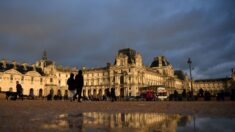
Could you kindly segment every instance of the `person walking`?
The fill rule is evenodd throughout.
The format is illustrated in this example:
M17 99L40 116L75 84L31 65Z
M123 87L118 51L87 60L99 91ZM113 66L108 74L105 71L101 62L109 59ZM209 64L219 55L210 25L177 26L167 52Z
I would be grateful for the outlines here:
M75 76L75 87L77 92L76 93L74 96L74 99L78 94L78 102L81 102L81 95L84 84L84 79L82 74L82 70L79 70L78 74Z
M110 101L114 102L112 101L117 101L116 95L115 92L115 88L113 86L111 89L111 96L112 100Z
M17 95L15 96L19 96L19 99L20 97L23 101L23 89L21 85L20 83L19 85L19 81L16 81L16 87Z
M69 79L67 81L68 88L69 94L68 94L70 101L76 100L75 99L74 97L75 93L75 82L74 75L75 74L71 73Z

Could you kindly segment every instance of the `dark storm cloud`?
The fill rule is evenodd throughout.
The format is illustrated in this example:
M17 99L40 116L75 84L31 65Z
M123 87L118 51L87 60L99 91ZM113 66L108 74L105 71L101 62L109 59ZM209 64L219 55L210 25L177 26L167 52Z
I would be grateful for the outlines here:
M90 67L96 67L105 66L107 62L113 63L118 49L130 47L141 53L145 64L150 65L154 57L158 55L163 55L167 57L175 69L181 69L187 72L187 62L188 57L192 57L194 70L193 73L195 78L223 77L228 76L231 68L235 66L235 57L234 53L235 45L235 11L234 7L235 3L233 0L220 1L214 0L202 1L197 0L183 1L169 1L165 2L153 0L141 1L131 1L133 0L123 1L116 0L86 1L57 1L0 1L0 52L1 58L5 58L11 60L15 59L32 63L41 57L43 50L47 50L50 58L60 64L80 67L84 65Z

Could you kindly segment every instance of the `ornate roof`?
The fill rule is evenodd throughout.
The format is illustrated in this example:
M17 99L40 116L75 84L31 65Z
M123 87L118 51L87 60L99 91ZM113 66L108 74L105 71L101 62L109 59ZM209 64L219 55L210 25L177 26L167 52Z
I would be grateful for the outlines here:
M164 56L157 56L159 57L155 57L153 62L151 63L150 67L157 67L166 66L170 65L170 64Z
M5 68L2 62L0 62L0 72L4 72L8 70L16 68L14 69L16 70L23 74L27 73L29 71L33 71L34 69L34 67L29 65L24 66L22 65L16 64L14 68L14 64L8 63L6 63L6 67ZM43 70L41 68L37 67L35 67L35 69L39 74L43 76L44 74Z
M135 62L136 51L130 48L124 48L126 49L122 49L118 51L118 55L120 56L121 55L126 55L128 58L128 64L134 64Z

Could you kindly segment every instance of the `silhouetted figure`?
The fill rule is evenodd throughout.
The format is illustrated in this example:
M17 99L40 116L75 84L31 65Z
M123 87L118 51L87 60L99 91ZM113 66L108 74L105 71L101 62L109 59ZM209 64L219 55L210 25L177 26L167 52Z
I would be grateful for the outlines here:
M211 96L210 92L206 90L205 92L204 99L206 101L210 101L211 100Z
M184 98L186 98L186 89L183 89L182 96Z
M6 100L8 100L9 96L11 100L16 100L17 98L17 93L15 92L7 91L6 94Z
M177 101L178 101L178 94L177 90L174 90L174 100Z
M217 94L217 100L220 101L224 101L225 94L223 90L222 90L218 93Z
M74 75L75 74L71 73L69 79L67 81L68 88L69 92L68 96L70 100L70 101L75 100L74 96L76 92L75 83Z
M58 90L57 95L54 96L54 100L62 100L62 95L60 90Z
M18 81L16 81L16 88L17 94L19 97L20 98L23 100L23 87L22 89L21 83L20 85Z
M193 92L192 91L188 91L187 94L187 100L189 101L193 101Z
M224 101L225 95L225 94L224 90L221 90L220 95L221 93L220 97L221 95L221 100Z
M47 100L52 100L54 96L54 92L53 89L51 89L49 94L47 96Z
M111 94L112 102L114 101L118 101L117 100L115 92L115 88L113 86L111 89Z
M78 92L74 95L74 99L78 94L78 102L81 102L81 98L82 90L84 85L84 81L82 73L82 70L79 70L79 71L75 78L75 87L77 91Z
M204 95L204 91L201 87L198 92L198 96L201 97L205 96Z
M111 96L111 94L108 87L106 90L105 88L105 100L108 100Z
M65 93L63 98L65 99L63 100L68 100L69 99L68 96L68 90L65 90Z

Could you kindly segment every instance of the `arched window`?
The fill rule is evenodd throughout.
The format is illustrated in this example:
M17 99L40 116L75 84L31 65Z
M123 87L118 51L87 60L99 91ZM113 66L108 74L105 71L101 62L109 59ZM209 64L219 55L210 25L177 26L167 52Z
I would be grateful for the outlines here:
M52 89L50 89L50 94L53 95L54 95L54 90Z
M64 96L68 96L68 90L65 90L65 92Z
M61 90L59 90L56 92L58 93L56 94L61 96L62 94L61 95Z
M29 95L29 96L33 97L34 96L34 92L33 88L30 88Z
M101 96L102 96L102 89L99 89L98 95Z
M39 97L43 97L43 90L41 88L39 91Z
M89 89L88 92L88 96L91 96L91 89Z
M93 95L96 96L97 94L97 90L95 88L93 91Z
M10 75L10 81L12 84L13 80L13 75Z

